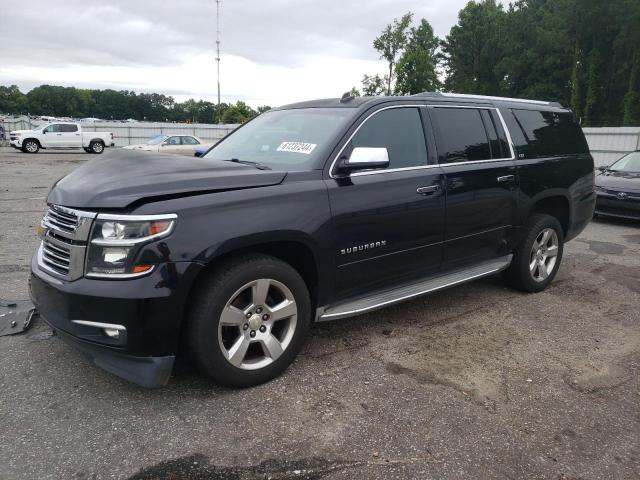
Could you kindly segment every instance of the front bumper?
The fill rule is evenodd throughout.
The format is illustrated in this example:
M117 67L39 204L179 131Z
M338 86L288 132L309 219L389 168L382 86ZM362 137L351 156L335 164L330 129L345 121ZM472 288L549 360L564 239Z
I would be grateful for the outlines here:
M598 192L595 211L597 215L640 220L640 193L628 193L625 198L619 198L617 193Z
M39 268L34 256L30 281L31 299L42 317L61 337L89 355L96 365L127 380L146 387L160 386L167 383L178 348L180 328L186 299L193 279L203 266L189 262L181 262L161 264L148 276L127 280L103 280L82 278L74 281L65 281L55 278ZM103 328L97 324L113 325L123 329L117 338L109 337Z
M15 148L21 148L21 139L17 138L16 139L12 138L10 140L10 145Z

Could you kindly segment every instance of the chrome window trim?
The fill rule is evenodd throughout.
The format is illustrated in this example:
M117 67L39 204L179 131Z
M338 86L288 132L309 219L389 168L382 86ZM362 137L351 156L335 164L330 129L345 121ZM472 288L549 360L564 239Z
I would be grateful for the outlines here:
M97 322L82 320L71 320L71 323L81 325L105 329L111 329L121 331L126 331L126 327L122 325L118 324L113 324L107 323Z
M361 122L343 145L334 159L329 170L329 176L334 179L339 178L347 178L334 175L334 169L338 160L355 135L357 134L360 129L370 118L379 113L388 110L402 108L424 108L426 104L405 104L401 105L392 105L376 110L370 114ZM388 173L431 167L428 165L416 165L416 166L382 170L375 170L364 172L360 172L354 173L348 176L358 176L376 173ZM426 138L425 140L425 148L426 146Z
M510 132L498 107L492 106L441 105L435 104L407 104L405 105L394 105L382 108L373 112L366 117L348 138L335 157L331 164L329 171L329 175L331 179L353 177L416 170L482 163L491 162L515 161L515 150ZM503 129L505 133L511 154L509 158L492 159L447 163L440 163L432 165L422 165L390 169L373 170L353 173L345 177L338 176L334 174L335 165L347 146L362 126L373 116L382 111L399 108L458 108L494 110L496 111Z

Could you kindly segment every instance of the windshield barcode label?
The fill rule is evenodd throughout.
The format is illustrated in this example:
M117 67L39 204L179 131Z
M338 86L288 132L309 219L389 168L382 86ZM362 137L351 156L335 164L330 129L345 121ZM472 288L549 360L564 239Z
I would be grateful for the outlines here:
M311 154L317 145L317 144L306 143L300 142L282 142L277 149L277 151L285 152L300 153L307 154Z

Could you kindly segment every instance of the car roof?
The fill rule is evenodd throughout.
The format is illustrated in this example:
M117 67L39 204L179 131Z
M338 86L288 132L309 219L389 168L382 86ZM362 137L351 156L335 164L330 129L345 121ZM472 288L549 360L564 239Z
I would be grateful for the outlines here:
M519 108L547 110L567 110L559 102L490 96L464 94L435 92L424 92L409 96L371 96L332 98L300 102L282 106L273 110L282 110L304 108L358 108L362 109L379 104L391 102L417 100L427 100L434 104L458 104L479 105L509 108Z

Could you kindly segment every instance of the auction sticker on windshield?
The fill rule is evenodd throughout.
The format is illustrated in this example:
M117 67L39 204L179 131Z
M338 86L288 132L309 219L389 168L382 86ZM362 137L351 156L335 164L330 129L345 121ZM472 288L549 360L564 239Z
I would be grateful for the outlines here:
M277 149L277 151L285 152L300 153L307 154L311 154L317 145L317 144L306 143L302 142L282 142Z

